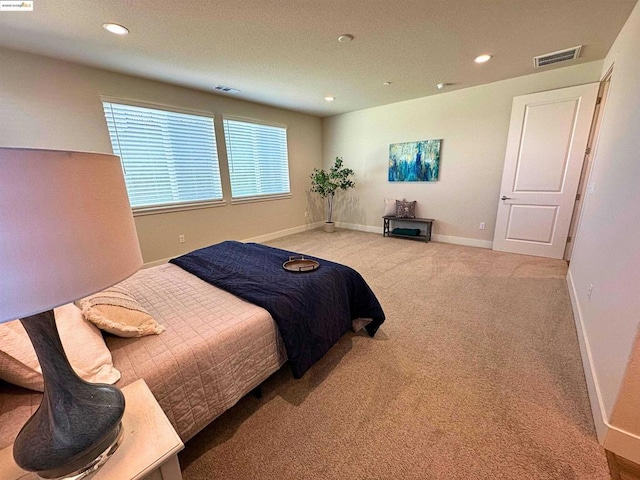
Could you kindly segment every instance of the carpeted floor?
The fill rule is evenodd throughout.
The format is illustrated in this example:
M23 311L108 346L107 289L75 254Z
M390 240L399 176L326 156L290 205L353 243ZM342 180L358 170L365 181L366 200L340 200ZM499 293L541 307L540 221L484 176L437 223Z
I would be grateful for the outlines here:
M388 317L373 340L363 333L348 333L300 380L293 380L287 365L265 382L263 398L246 397L188 443L179 458L185 480L215 479L609 479L605 455L596 440L565 279L567 266L563 261L500 253L489 250L431 242L425 243L348 230L329 234L316 230L268 242L272 246L314 255L349 265L361 273L376 294Z

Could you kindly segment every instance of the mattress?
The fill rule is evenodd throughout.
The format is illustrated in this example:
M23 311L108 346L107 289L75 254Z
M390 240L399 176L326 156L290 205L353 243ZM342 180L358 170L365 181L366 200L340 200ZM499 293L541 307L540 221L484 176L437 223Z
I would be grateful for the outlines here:
M286 359L284 346L275 323L267 311L208 284L175 265L167 264L139 271L121 284L167 329L164 333L140 338L123 338L107 335L105 340L112 353L114 364L123 375L116 385L122 387L140 378L144 379L170 421L183 441L188 440L282 366ZM11 443L24 423L38 406L41 394L4 384L0 388L0 449Z

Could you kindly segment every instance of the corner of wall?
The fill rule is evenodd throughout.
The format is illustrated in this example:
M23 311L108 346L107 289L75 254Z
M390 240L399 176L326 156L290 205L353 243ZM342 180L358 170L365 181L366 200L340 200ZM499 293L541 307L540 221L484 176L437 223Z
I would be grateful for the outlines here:
M596 370L594 366L587 331L584 327L579 301L571 271L570 269L567 275L567 281L582 359L592 412L595 427L599 443L606 449L635 463L640 463L640 436L621 428L617 427L611 424L604 407L598 381Z

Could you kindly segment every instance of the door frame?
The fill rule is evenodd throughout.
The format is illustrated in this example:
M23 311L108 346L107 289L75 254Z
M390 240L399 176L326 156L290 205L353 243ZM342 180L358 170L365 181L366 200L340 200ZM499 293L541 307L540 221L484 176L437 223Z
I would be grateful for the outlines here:
M587 145L587 152L583 164L579 183L577 196L574 205L572 217L569 229L568 240L566 244L563 259L570 262L573 249L579 230L579 226L588 190L589 181L593 168L595 154L597 150L600 129L605 109L606 101L608 96L613 69L613 63L600 81L595 108Z

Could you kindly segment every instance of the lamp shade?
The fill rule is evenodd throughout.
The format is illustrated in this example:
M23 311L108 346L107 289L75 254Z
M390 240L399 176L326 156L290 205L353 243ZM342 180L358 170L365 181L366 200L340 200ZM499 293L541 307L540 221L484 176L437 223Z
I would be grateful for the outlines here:
M130 276L143 264L119 157L105 154L17 148L0 148L0 323L45 311L104 289Z

